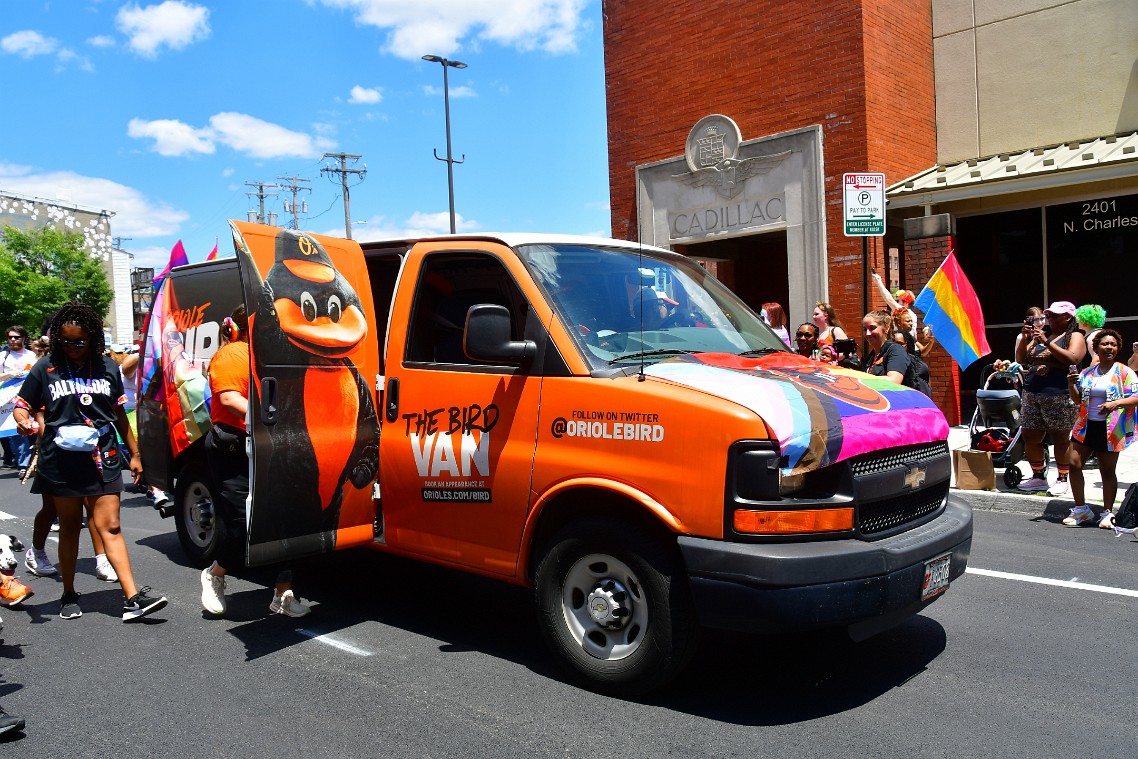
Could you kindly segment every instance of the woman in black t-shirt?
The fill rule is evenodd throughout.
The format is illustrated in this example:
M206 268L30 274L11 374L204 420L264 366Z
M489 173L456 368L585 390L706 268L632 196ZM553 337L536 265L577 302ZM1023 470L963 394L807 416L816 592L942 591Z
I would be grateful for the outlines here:
M117 364L103 355L102 320L91 307L73 302L55 313L51 324L50 353L35 364L20 389L13 412L20 435L36 435L35 410L43 409L44 423L37 474L31 491L53 496L59 517L59 569L64 586L60 616L68 620L82 615L74 583L83 508L86 501L92 530L97 530L126 597L122 621L132 621L162 608L168 600L148 596L150 589L136 587L119 521L123 469L129 468L137 484L143 471L137 445L125 414L123 385ZM123 463L116 435L116 425L132 458Z
M875 311L865 315L863 319L863 334L869 345L869 351L862 365L862 370L876 376L880 376L897 384L902 384L909 365L909 358L904 346L892 340L893 319L886 311Z

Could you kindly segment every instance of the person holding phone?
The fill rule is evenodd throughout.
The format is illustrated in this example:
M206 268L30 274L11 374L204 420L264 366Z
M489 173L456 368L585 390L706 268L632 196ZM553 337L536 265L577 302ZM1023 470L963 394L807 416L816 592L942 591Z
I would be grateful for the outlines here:
M1070 399L1078 405L1078 418L1071 433L1070 472L1071 494L1076 504L1062 523L1067 526L1076 526L1097 520L1101 528L1110 529L1113 525L1113 505L1117 490L1116 464L1120 453L1135 440L1135 408L1138 404L1138 375L1127 366L1116 360L1122 343L1121 335L1112 328L1099 329L1091 345L1098 358L1097 363L1079 372L1071 371L1067 378ZM1093 453L1097 458L1102 481L1103 509L1097 516L1085 503L1083 467Z
M1014 359L1024 367L1024 386L1021 421L1026 455L1033 475L1020 483L1019 489L1026 492L1049 492L1054 496L1066 495L1070 487L1068 482L1070 433L1078 414L1078 408L1070 396L1066 379L1069 367L1079 364L1086 352L1085 334L1078 328L1075 305L1067 301L1055 301L1044 312L1045 326L1026 318ZM1055 484L1049 486L1046 476L1043 441L1048 432L1053 443L1058 477Z

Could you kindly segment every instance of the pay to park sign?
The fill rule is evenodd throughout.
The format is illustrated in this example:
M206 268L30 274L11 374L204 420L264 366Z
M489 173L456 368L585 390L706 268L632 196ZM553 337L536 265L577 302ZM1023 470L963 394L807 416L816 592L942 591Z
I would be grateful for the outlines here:
M845 236L883 236L885 232L885 178L883 173L845 173L843 177L843 211Z

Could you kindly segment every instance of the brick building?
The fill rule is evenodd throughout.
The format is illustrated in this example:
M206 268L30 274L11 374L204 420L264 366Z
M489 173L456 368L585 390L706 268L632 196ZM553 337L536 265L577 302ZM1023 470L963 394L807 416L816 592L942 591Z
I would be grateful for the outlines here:
M1138 93L1129 68L1138 57L1138 13L1130 0L1023 0L1011 5L993 0L838 0L807 2L704 0L605 0L604 31L613 235L675 249L701 261L757 310L763 300L783 303L794 325L808 319L816 300L831 301L853 334L866 307L881 306L881 299L863 286L862 240L843 236L841 180L843 172L883 172L890 187L887 235L869 240L869 265L896 284L919 291L953 244L980 295L994 351L1001 356L1014 322L1003 312L1058 299L1101 302L1120 317L1138 313L1138 306L1111 306L1105 293L1048 286L1046 244L1025 247L1008 260L996 209L1022 214L1025 206L1105 197L1124 210L1138 194L1138 157L1124 152L1127 130L1138 128ZM1070 142L1080 145L1104 136L1120 143L1109 168L1066 167L1009 189L1007 163L996 155ZM935 351L932 366L936 399L953 423L969 412L970 374L962 376L943 351ZM1041 271L1015 301L1007 297L1019 263ZM979 183L972 172L987 159L997 160ZM1016 218L1017 231L1036 223L1030 214ZM1133 245L1115 235L1103 246ZM989 277L996 265L1004 281ZM1055 111L1058 102L1075 112Z

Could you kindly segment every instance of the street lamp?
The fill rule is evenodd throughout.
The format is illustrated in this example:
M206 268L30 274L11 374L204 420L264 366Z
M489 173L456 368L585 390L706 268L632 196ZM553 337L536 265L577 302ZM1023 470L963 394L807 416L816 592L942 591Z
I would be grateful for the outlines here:
M438 156L436 148L433 153L437 160L445 160L448 165L448 181L450 220L450 231L453 235L456 231L453 180L453 163L464 163L464 154L461 160L452 159L449 102L449 88L447 67L453 67L460 70L468 67L465 63L448 59L435 55L425 55L421 58L426 61L440 63L443 69L444 87L444 107L445 111L447 152L445 159Z

